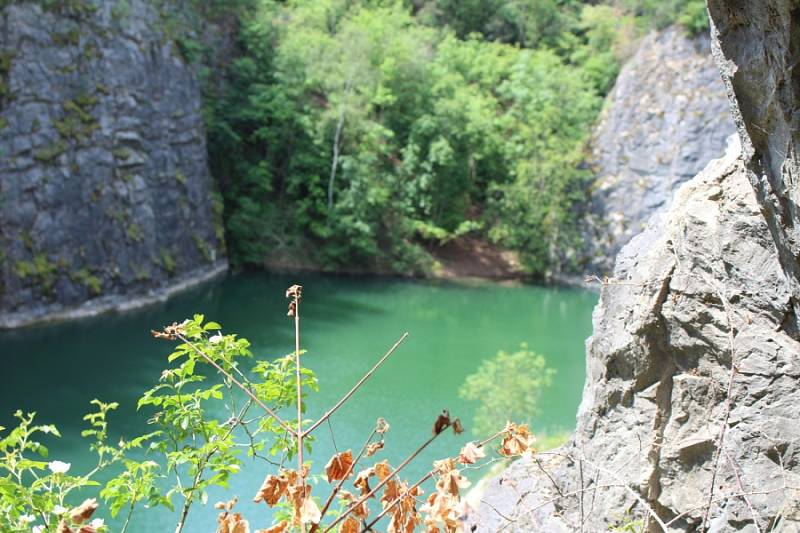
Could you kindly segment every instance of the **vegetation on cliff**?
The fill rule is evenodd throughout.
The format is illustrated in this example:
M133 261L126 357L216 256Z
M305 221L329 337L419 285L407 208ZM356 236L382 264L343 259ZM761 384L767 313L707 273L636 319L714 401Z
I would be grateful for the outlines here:
M568 0L375 1L345 2L330 0L322 2L239 2L237 52L222 83L209 84L207 113L211 162L225 199L227 231L232 258L240 264L261 265L270 257L302 255L309 264L328 269L354 267L419 274L434 267L429 248L469 232L518 252L529 274L545 275L555 259L581 243L573 222L576 204L581 200L589 172L583 165L586 138L623 60L643 29L679 21L694 32L703 26L705 13L697 0L675 0L669 3L634 0L595 5Z

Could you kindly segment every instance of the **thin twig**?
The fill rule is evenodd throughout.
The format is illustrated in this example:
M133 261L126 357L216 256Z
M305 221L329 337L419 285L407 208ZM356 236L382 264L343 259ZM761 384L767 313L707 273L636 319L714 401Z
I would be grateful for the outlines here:
M296 291L293 298L294 306L295 346L296 380L297 402L297 426L296 433L298 464L298 472L303 490L303 498L305 501L306 495L305 473L303 467L303 441L302 418L302 387L301 374L300 351L300 292ZM305 523L301 521L300 526L301 533L305 533Z
M387 506L382 511L379 515L362 529L361 533L368 531L384 516L411 492L412 492L423 483L430 479L436 472L435 470L431 470L421 478L413 485L404 491ZM478 443L476 447L481 449L489 442L507 432L504 429Z
M318 420L303 432L303 436L307 436L323 423L326 420L348 400L374 373L409 335L406 331L400 338L386 353L342 398Z
M204 352L185 337L179 333L175 336L180 339L189 346L205 360L214 367L228 379L249 396L256 404L267 412L271 416L287 431L296 436L296 432L271 409L255 396L252 391L237 380L229 373Z
M727 450L725 450L726 457L734 473L737 483L739 489L743 499L744 500L753 519L753 522L757 533L761 533L761 531L758 522L758 518L747 495L735 461L734 460Z
M735 346L735 335L732 315L727 297L723 291L718 290L718 295L721 300L727 316L729 335L730 362L731 366L727 388L723 419L716 445L716 455L714 462L708 496L708 504L705 510L700 531L705 532L708 519L714 494L719 462L724 446L724 438L732 406L733 397L732 392L734 382L737 372Z
M554 455L563 457L575 462L581 460L601 472L617 480L624 489L632 495L653 518L664 533L668 533L667 526L663 521L647 502L621 478L614 472L604 468L589 460L583 455L578 459L570 454L555 452L540 452L540 455Z
M326 501L320 513L320 524L336 495L341 489L341 488L352 472L365 452L372 439L377 432L377 428L374 428L362 447L360 451L343 477L338 482ZM313 525L309 533L314 533L319 527L319 523Z
M723 502L729 499L738 497L760 495L765 495L786 490L786 487L779 487L774 489L762 491L752 491L744 493L734 493L716 498L711 502L707 502L701 505L689 509L677 515L666 523L668 527L685 516L695 511L706 508L711 504ZM796 488L791 488L789 489L800 490L800 487Z
M452 424L448 423L437 433L436 433L421 445L410 455L395 469L374 488L370 492L363 496L348 508L332 523L325 529L323 533L330 531L356 508L371 497L402 470L428 446Z

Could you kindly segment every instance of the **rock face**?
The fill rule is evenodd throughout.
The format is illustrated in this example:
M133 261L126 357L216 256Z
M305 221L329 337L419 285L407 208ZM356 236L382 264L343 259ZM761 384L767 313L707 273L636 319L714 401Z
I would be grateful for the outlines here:
M635 235L642 231L653 214L666 210L679 186L702 170L708 162L723 155L726 140L735 130L730 116L725 90L711 56L709 36L690 39L681 28L673 27L662 32L652 33L643 40L637 53L623 68L607 101L606 108L594 133L592 145L592 164L597 176L592 188L584 236L587 248L580 269L597 274L611 274L617 252Z
M90 2L76 0L68 2L9 2L0 9L0 327L13 326L50 317L88 314L105 309L135 305L223 270L226 266L219 215L215 210L207 161L199 85L194 74L166 32L163 17L151 2L140 0Z
M587 344L587 379L575 434L567 445L553 452L518 461L489 485L474 521L478 531L604 531L614 525L640 521L651 531L800 531L800 425L796 419L800 402L799 239L800 159L798 155L800 90L797 65L800 60L800 13L792 0L739 1L709 0L715 56L727 88L741 144L733 142L727 154L680 188L670 209L622 249L612 280L602 288L601 300L594 314L594 334Z

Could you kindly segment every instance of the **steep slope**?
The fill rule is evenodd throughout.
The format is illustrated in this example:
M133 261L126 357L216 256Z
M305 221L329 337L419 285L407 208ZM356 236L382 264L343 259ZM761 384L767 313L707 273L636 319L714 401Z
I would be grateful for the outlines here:
M199 87L193 72L181 56L155 3L140 0L91 2L78 0L67 2L9 2L0 11L0 251L0 328L57 316L77 316L111 308L131 307L214 274L226 268L219 217L215 212L207 160Z
M710 0L716 60L726 84L742 148L735 142L724 159L712 162L702 173L681 187L670 210L624 248L594 314L594 333L587 346L587 379L575 434L569 443L553 453L518 461L492 483L475 518L480 532L505 527L512 531L599 531L631 519L642 519L651 531L711 531L800 531L800 426L796 421L800 396L800 343L797 312L800 282L797 202L800 197L797 109L800 104L797 63L800 59L800 17L792 1L741 2L732 0Z
M624 244L641 231L654 213L665 211L679 186L702 170L709 161L722 155L725 149L725 141L735 130L729 112L724 88L712 59L708 35L690 39L681 28L673 27L661 32L650 33L642 42L636 54L623 66L592 139L592 168L596 172L584 233L587 247L581 268L591 273L606 274L612 272L615 257Z

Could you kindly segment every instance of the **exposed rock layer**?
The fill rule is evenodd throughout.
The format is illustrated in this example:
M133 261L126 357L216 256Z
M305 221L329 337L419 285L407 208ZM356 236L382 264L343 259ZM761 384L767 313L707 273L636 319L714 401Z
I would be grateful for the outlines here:
M587 379L575 434L569 443L552 454L520 460L489 485L476 520L479 531L494 531L505 525L509 531L602 531L630 520L643 520L651 531L723 531L800 531L800 424L796 423L800 394L800 340L798 336L798 202L800 193L798 149L800 92L797 64L800 59L800 17L790 0L755 2L710 0L716 60L726 82L742 147L735 143L724 159L712 162L702 173L681 187L670 210L629 243L619 255L613 279L604 288L593 318L594 333L587 345Z
M166 25L154 4L143 0L76 2L12 2L0 10L0 276L0 326L12 326L49 317L86 314L156 298L175 288L225 269L221 232L212 197L212 181L208 170L199 86L193 71L165 31Z
M594 133L592 145L592 165L597 175L592 189L585 230L586 251L580 268L593 273L604 274L611 273L617 252L635 235L642 231L653 214L666 210L679 186L702 170L707 163L723 154L726 140L735 130L729 111L725 90L711 56L708 35L690 39L681 28L673 27L661 32L653 32L643 40L636 54L624 66L609 97L603 114Z

